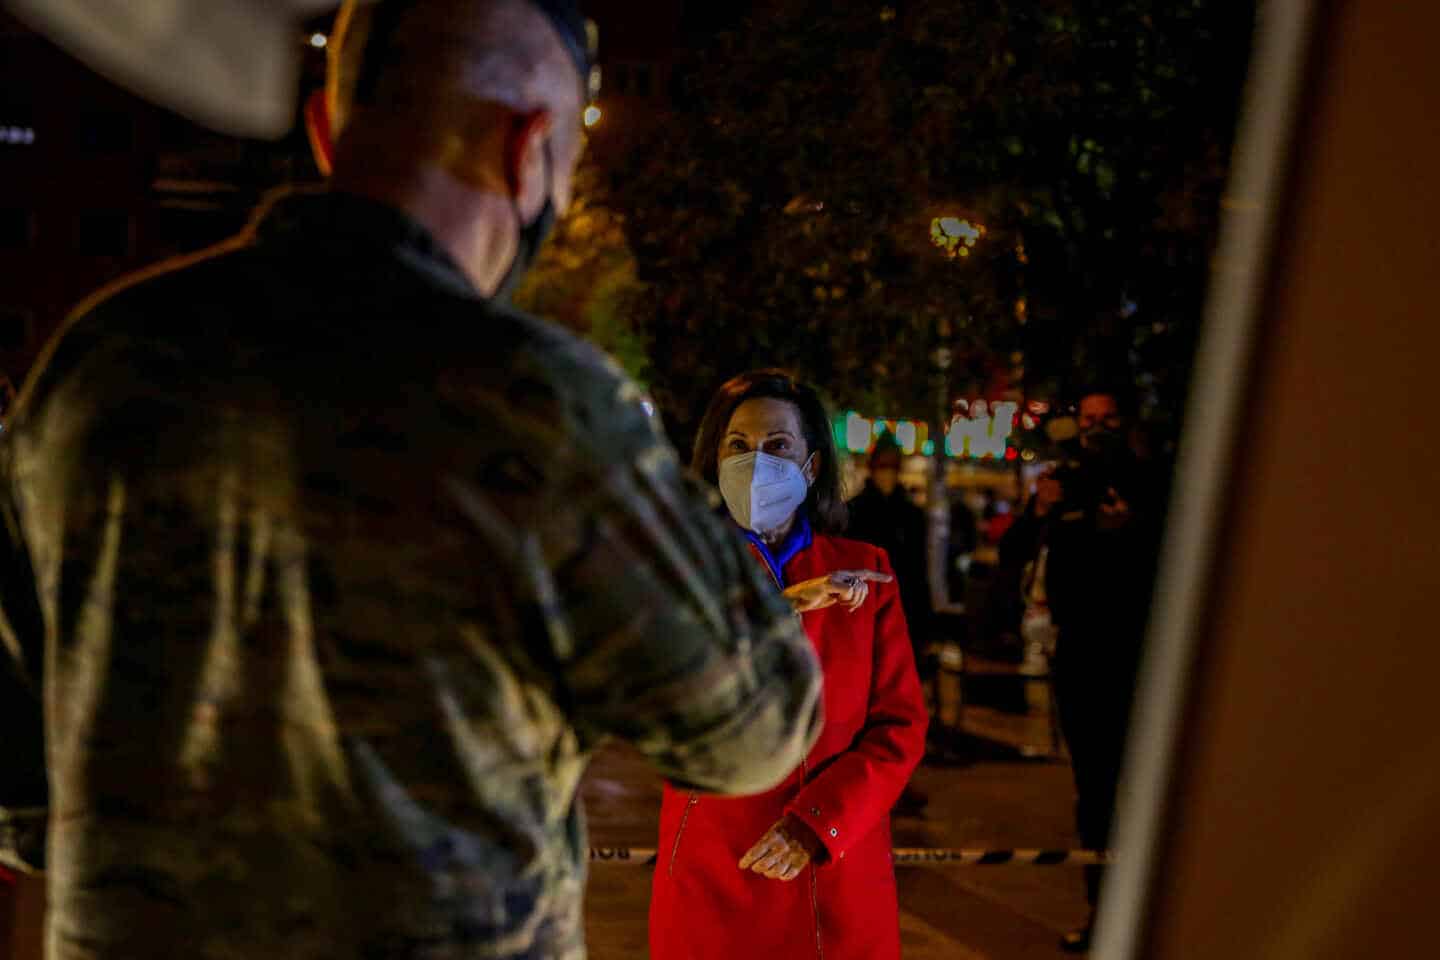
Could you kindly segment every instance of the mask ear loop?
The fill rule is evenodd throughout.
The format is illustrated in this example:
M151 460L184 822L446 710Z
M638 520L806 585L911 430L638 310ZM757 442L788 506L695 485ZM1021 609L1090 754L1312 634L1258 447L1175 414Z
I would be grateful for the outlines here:
M801 472L807 483L807 487L813 487L816 478L810 477L807 472L812 462L817 455L819 451L813 451L801 467Z

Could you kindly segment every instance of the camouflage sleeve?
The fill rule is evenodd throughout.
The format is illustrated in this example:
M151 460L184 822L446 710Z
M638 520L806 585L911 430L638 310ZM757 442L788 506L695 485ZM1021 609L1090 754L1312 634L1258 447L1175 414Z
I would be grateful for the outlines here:
M585 624L565 671L575 714L586 726L630 740L674 782L724 793L755 793L772 787L798 766L820 729L818 662L790 604L781 598L735 534L719 521L698 485L684 479L668 450L658 445L624 476L616 476L583 548L562 568L561 586L570 599L573 622Z
M715 504L685 474L634 384L583 356L555 378L553 354L545 376L567 396L548 423L567 422L545 446L544 495L535 505L496 496L494 490L451 488L470 521L491 529L489 543L521 543L510 567L527 577L538 623L525 634L548 633L549 671L559 678L557 695L584 741L613 735L634 743L673 781L714 792L747 793L769 789L797 766L819 732L820 675L816 657L791 607L765 578L739 537L715 514Z

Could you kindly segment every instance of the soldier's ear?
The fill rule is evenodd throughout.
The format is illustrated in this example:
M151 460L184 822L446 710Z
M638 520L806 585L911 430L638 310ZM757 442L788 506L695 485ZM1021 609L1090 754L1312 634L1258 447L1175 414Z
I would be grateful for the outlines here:
M503 172L507 189L526 221L538 214L545 201L547 192L553 188L554 172L551 166L554 157L547 157L547 140L551 134L552 118L548 109L524 112L513 112L510 117L503 146Z

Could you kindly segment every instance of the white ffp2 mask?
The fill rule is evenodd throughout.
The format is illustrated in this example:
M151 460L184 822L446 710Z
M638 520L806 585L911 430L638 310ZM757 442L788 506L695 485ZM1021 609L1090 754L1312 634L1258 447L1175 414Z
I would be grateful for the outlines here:
M723 498L732 516L741 527L762 535L781 527L804 502L810 485L802 469L792 461L758 451L727 458L720 462L718 469L719 486Z

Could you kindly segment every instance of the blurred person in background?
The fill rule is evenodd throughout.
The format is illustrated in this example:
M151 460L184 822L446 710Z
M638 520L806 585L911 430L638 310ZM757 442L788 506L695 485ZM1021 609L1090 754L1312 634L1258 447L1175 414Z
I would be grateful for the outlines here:
M1045 590L1045 573L1050 531L1063 491L1052 467L1037 478L1035 491L1018 517L1001 538L998 550L999 558L987 607L988 628L992 633L1016 635L1022 640L1027 668L1033 671L1040 665L1036 652L1047 658L1053 651L1053 632Z
M869 472L862 492L848 502L848 524L846 531L851 538L880 547L885 550L895 570L910 636L915 648L917 667L922 664L927 646L932 615L926 558L926 522L924 511L914 503L900 481L902 449L889 433L880 436L868 459Z
M893 566L922 685L929 679L932 669L929 650L934 622L927 559L927 524L924 511L914 503L900 481L903 450L888 431L878 439L869 456L867 477L863 491L848 503L849 522L846 531L850 538L880 547L885 551ZM903 815L916 814L926 806L928 798L914 786L908 785L896 805L896 813Z
M952 600L961 600L966 596L968 576L975 552L979 545L979 532L975 514L968 505L964 496L953 498L949 508L949 535L946 547L946 566L948 581L949 595Z
M634 385L594 348L505 304L570 195L592 55L584 22L564 0L388 0L344 7L331 44L327 129L337 132L331 190L280 198L249 232L216 250L134 276L83 304L29 379L6 434L3 643L30 693L44 689L49 789L49 955L56 958L265 957L583 958L582 898L587 842L576 791L594 745L611 735L629 740L672 781L714 792L756 793L788 776L819 735L819 663L790 606L683 473ZM35 728L22 746L5 730L7 778L40 753ZM32 809L45 799L6 793L4 799Z
M1080 839L1086 848L1103 849L1108 843L1162 532L1166 490L1155 466L1138 458L1130 446L1128 391L1110 386L1087 387L1078 403L1079 436L1054 477L1060 488L1049 529L1046 589L1051 615L1058 631L1053 673L1060 722L1070 752L1077 797L1076 820ZM1062 946L1071 952L1087 951L1104 868L1086 867L1085 878L1092 919L1083 927L1064 936Z
M830 419L814 390L781 371L763 370L738 376L720 388L702 419L692 462L697 474L718 487L734 524L749 538L755 566L773 578L794 605L822 663L826 720L819 743L777 788L748 798L714 798L669 782L664 788L650 915L651 960L730 960L742 956L807 957L821 953L829 960L897 960L900 955L898 908L888 815L924 752L927 716L901 600L885 550L836 536L846 523Z

